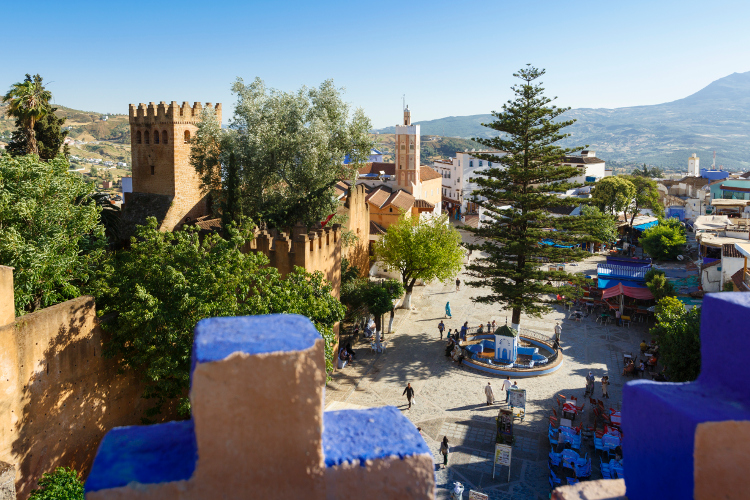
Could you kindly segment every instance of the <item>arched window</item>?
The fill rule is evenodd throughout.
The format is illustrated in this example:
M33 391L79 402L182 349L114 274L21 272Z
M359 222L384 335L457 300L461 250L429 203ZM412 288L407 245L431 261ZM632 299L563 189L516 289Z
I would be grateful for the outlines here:
M166 131L163 131L162 134L162 144L166 145L167 143L168 145L168 136Z
M488 167L492 167L492 162L488 161L487 164Z
M482 160L479 160L478 166L481 167L483 166L483 164Z
M189 144L190 140L190 131L186 130L184 133L184 142L185 144Z
M473 166L473 160L470 160L469 165L470 168L474 167Z
M145 144L150 144L150 136L148 131L146 131L145 130L144 135Z
M157 130L155 131L154 132L154 144L159 144L160 140L160 135L158 130Z
M142 136L141 131L137 131L136 136L136 144L141 144L142 142Z

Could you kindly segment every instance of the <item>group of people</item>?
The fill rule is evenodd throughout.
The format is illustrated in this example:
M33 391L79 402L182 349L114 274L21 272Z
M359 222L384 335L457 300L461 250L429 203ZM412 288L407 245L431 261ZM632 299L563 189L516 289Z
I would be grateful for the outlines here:
M458 333L456 333L456 336L449 335L447 344L445 350L445 356L451 358L455 362L462 364L463 358L464 358L462 350L457 339Z
M453 329L448 328L448 338L454 337L458 340L466 340L469 327L467 320L460 329L456 329L454 333ZM486 325L486 333L485 330L485 325L481 324L478 326L476 334L481 335L485 333L492 334L496 329L496 322L494 321L488 321ZM441 320L438 325L438 328L441 341L446 328L445 323Z
M508 404L510 395L510 390L514 390L519 388L516 381L511 383L509 375L503 381L501 385L501 390L506 393L505 403ZM489 406L495 403L495 399L494 392L490 382L485 386L484 391L486 397L487 405Z
M356 355L351 345L351 343L347 343L345 346L340 348L339 353L339 360L346 361L350 364L354 361Z
M592 371L589 371L585 378L586 383L586 387L584 397L587 396L594 397L595 393L595 385L596 379ZM608 399L609 397L608 391L608 387L610 383L608 375L604 375L600 380L602 395L603 398Z

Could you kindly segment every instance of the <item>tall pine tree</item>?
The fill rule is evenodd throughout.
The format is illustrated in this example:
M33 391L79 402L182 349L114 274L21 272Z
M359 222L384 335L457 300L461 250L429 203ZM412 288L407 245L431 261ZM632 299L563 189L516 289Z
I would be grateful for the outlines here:
M493 163L491 167L477 173L480 177L471 180L479 186L472 195L488 217L478 228L465 228L484 240L471 247L485 253L466 268L477 279L467 282L469 286L490 288L490 294L473 298L477 302L499 304L512 311L512 327L520 328L522 313L537 317L549 310L557 295L571 295L576 293L575 285L583 285L584 277L563 271L549 271L545 263L560 263L581 260L588 254L579 247L582 243L596 240L585 231L590 216L552 216L556 208L579 204L582 200L561 198L558 194L574 186L568 179L582 175L577 167L561 165L565 156L577 150L559 147L555 143L568 136L562 130L574 122L555 119L569 109L550 105L553 99L545 96L540 84L535 83L545 72L530 65L514 74L524 83L511 87L517 98L504 104L501 112L493 112L494 122L484 125L501 133L497 138L474 140L492 149L506 153L476 155ZM554 286L554 282L567 284L561 287Z

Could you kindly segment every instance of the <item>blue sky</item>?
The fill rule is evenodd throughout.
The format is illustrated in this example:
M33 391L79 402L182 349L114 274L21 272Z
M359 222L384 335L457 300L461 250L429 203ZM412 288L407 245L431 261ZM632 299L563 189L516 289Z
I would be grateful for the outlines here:
M229 89L236 76L249 81L258 76L270 86L289 91L330 78L346 89L345 100L365 110L376 128L395 124L400 119L401 97L404 93L415 121L496 111L511 95L512 73L529 62L548 71L543 80L550 95L559 97L558 104L576 107L617 107L661 103L681 98L730 73L750 71L750 32L745 25L750 16L750 1L534 1L446 1L316 2L198 1L52 2L5 2L0 40L0 91L23 78L25 73L41 73L58 103L79 109L125 113L129 103L156 101L223 102L226 122L235 101Z

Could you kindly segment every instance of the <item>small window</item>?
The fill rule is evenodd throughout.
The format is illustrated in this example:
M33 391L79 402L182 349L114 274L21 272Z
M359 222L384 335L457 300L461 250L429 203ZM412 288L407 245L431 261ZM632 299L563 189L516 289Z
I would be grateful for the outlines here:
M154 144L159 144L160 142L160 136L159 131L154 131Z
M478 165L480 167L484 166L483 165L483 161L481 160L479 160Z
M186 130L184 133L184 142L185 144L189 144L191 138L190 135L190 131Z
M414 151L412 150L414 150L414 145L412 144L410 144L410 150Z
M470 168L474 167L473 166L473 160L470 160L469 165Z
M162 144L168 144L168 135L166 131L163 131L162 134Z
M400 149L403 150L405 150L405 145L403 144L402 143Z
M487 164L488 167L492 167L492 162L488 161Z
M151 175L155 175L155 167L153 165L150 167L151 171Z
M142 136L141 131L137 131L136 136L136 144L141 144L142 142Z
M148 131L145 131L144 134L144 138L145 144L150 144L150 136Z
M392 208L391 208L389 208L389 212L391 212L392 214L393 210Z

